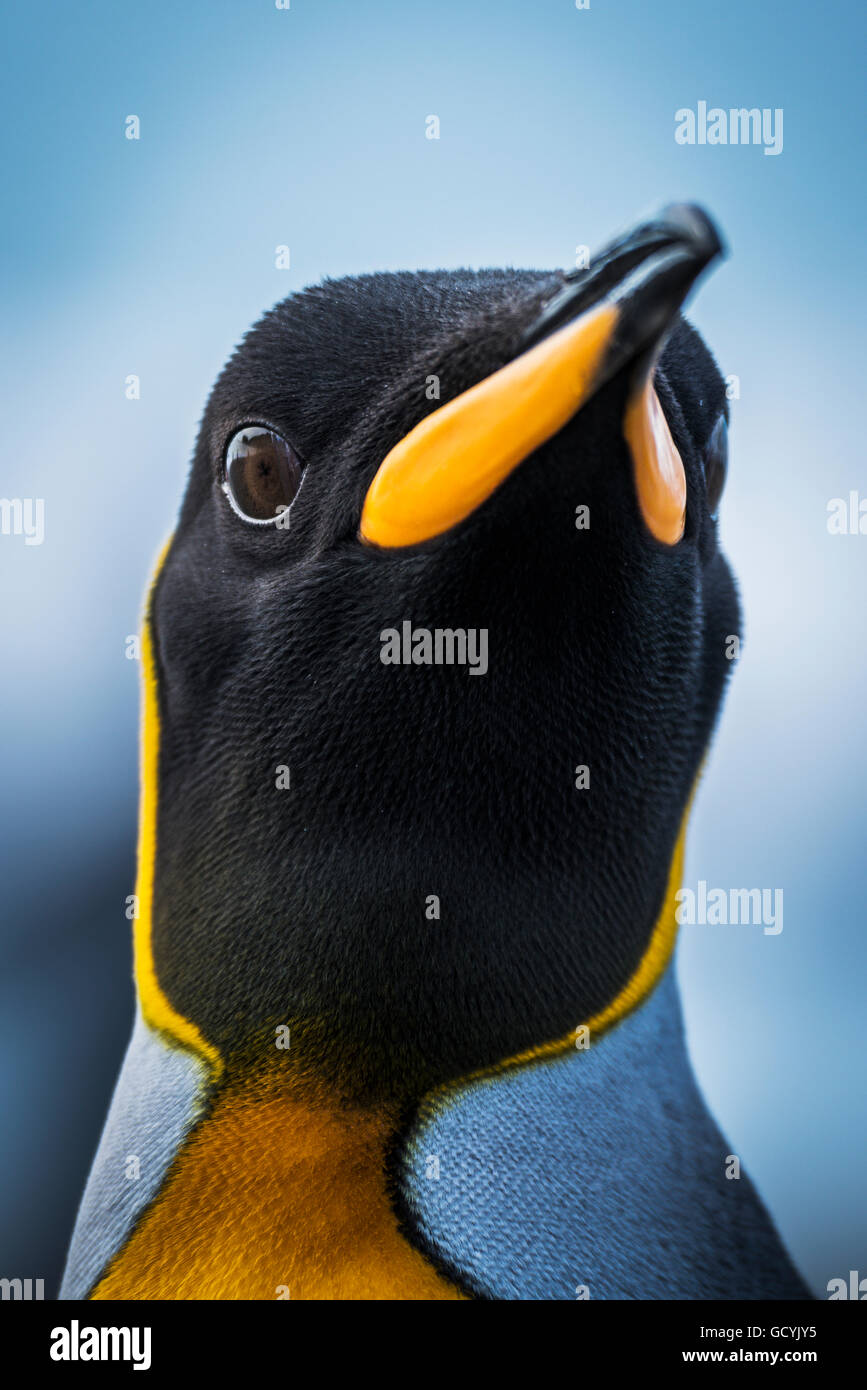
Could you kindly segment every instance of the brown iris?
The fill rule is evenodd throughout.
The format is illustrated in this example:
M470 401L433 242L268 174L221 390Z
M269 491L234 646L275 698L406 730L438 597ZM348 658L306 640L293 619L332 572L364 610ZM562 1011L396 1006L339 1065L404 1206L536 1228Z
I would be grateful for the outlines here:
M235 510L247 520L263 523L276 521L291 505L300 487L303 474L303 463L291 444L272 430L261 426L246 426L233 435L226 452L224 488Z

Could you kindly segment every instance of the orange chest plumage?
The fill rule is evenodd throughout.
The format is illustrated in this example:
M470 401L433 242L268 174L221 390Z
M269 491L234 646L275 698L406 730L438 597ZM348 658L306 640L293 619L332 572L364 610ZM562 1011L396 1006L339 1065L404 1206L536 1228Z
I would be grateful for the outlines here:
M335 1110L283 1096L258 1097L228 1087L217 1096L211 1112L187 1138L158 1197L94 1291L95 1299L239 1299L248 1300L457 1299L464 1297L401 1235L389 1196L386 1157L393 1126L385 1113Z

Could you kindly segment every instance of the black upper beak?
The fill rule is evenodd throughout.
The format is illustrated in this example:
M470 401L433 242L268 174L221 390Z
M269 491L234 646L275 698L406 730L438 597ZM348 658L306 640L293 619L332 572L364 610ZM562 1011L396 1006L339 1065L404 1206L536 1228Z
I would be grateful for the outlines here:
M481 505L515 468L558 432L624 366L631 372L623 431L634 457L639 502L649 529L656 538L673 546L683 534L686 484L682 462L666 426L651 381L655 356L684 298L701 271L721 252L721 242L711 222L699 209L672 207L655 220L608 247L589 271L570 278L536 318L511 360L425 418L389 451L369 487L362 512L360 534L364 541L389 549L419 544L454 528Z
M605 298L619 309L618 328L609 345L601 376L608 380L628 362L635 361L639 369L646 369L647 361L655 357L674 318L700 274L726 251L716 227L701 208L690 204L674 204L662 210L658 217L614 241L598 254L589 269L572 272L563 288L547 303L520 343L522 352Z

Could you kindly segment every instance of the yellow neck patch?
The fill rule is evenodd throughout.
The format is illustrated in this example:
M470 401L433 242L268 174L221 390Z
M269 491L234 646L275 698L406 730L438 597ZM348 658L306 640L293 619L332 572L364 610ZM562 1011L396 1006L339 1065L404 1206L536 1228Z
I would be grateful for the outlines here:
M142 627L141 652L143 687L140 762L140 794L136 892L138 915L134 924L134 972L137 991L144 1019L153 1029L201 1057L209 1065L214 1082L221 1077L223 1066L219 1053L203 1036L195 1024L176 1011L160 986L153 957L152 938L153 891L156 853L159 749L160 732L158 687L153 645L151 612L154 590L171 543L170 536L160 553L150 587Z

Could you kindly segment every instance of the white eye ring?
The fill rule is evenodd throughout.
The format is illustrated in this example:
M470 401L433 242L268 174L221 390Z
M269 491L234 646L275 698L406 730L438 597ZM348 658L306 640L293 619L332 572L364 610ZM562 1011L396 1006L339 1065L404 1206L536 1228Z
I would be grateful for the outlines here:
M225 452L222 488L236 514L249 523L264 526L276 525L294 502L303 481L304 464L294 447L271 427L250 424L236 431L229 441Z

